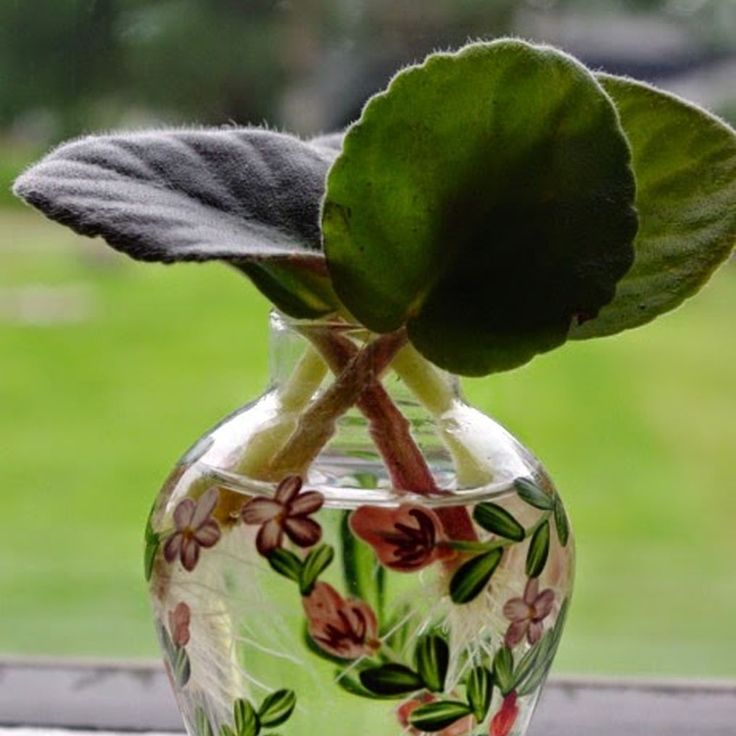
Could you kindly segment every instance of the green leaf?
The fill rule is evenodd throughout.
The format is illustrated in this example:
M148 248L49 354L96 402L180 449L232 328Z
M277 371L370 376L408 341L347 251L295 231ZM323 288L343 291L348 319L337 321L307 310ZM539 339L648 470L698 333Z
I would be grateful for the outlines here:
M302 565L299 580L300 592L302 596L308 596L311 592L315 583L324 570L329 566L334 558L334 548L326 544L322 544L310 551Z
M640 218L640 229L635 241L635 259L633 267L618 284L615 299L602 309L597 317L574 328L570 337L581 339L609 335L641 325L674 308L701 288L719 265L729 256L736 242L736 132L725 123L690 103L634 80L602 74L598 78L616 105L622 125L632 148L634 169L637 181L636 205Z
M581 63L552 48L506 39L470 45L454 54L438 53L396 75L386 91L370 99L359 121L348 130L341 155L329 170L322 222L325 252L336 293L354 317L374 331L388 332L407 325L411 342L433 363L457 373L475 376L512 368L562 344L576 315L594 315L614 297L615 285L632 264L636 229L635 188L628 145L612 102L593 75Z
M552 510L555 505L555 501L554 497L547 493L538 486L529 478L518 478L514 480L514 486L520 498L530 505L542 510Z
M212 727L203 708L200 706L195 709L194 725L194 729L196 736L213 736Z
M569 522L563 505L558 496L554 508L554 517L556 530L560 543L564 548L568 544L570 532Z
M544 635L534 646L530 647L517 664L514 670L513 677L513 689L518 689L523 687L525 680L536 671L540 665L544 666L550 646L553 642L553 631L548 631Z
M354 535L349 525L350 512L346 510L341 520L340 534L342 554L343 574L347 589L352 596L368 603L377 614L379 621L383 621L383 612L385 596L385 569L380 565L372 548Z
M353 695L374 700L383 697L365 688L355 676L351 673L346 674L341 670L337 670L335 677L335 681L338 686L345 691Z
M175 647L173 656L171 660L171 666L174 681L179 688L183 688L189 681L191 674L191 666L189 657L186 651L183 647Z
M254 708L250 702L243 698L239 698L234 703L233 707L236 736L257 736L260 730L260 724L258 716Z
M504 508L494 503L486 502L477 505L473 512L473 517L476 522L487 531L508 539L516 541L522 541L525 536L525 531L522 525Z
M160 545L160 535L153 530L152 523L152 518L154 509L152 508L148 518L145 530L144 539L145 548L144 553L144 574L146 582L150 581L157 552Z
M513 689L514 681L513 671L514 669L514 660L512 650L506 646L502 646L496 653L493 663L493 673L495 681L504 696L508 694Z
M550 531L549 522L546 521L538 527L531 538L527 554L526 565L526 573L529 578L534 578L539 576L542 572L546 564L548 558L550 538Z
M258 712L258 717L262 726L267 727L275 727L287 721L291 715L296 705L296 696L293 690L281 689L271 694L265 698Z
M454 701L439 701L421 705L410 713L409 720L412 726L423 732L433 732L440 731L467 716L471 713L471 707L465 703Z
M471 559L460 566L454 574L450 582L450 593L452 601L457 604L465 604L477 597L486 587L502 558L504 551L500 548L496 548Z
M426 688L432 692L443 692L449 661L449 648L446 640L443 636L436 634L430 634L420 638L417 643L415 654L415 660L417 671L425 684Z
M493 688L493 677L492 673L488 668L481 666L477 666L471 670L466 682L466 692L468 703L471 708L477 723L482 723L488 712L491 703Z
M372 693L383 696L401 696L418 690L424 687L424 682L420 676L409 668L400 664L387 664L369 668L362 671L359 676L361 684Z
M270 553L267 559L270 566L278 573L283 576L296 582L300 582L302 567L302 562L298 556L292 552L283 548L277 548Z
M219 731L220 736L237 736L234 730L230 726L226 724L221 724Z

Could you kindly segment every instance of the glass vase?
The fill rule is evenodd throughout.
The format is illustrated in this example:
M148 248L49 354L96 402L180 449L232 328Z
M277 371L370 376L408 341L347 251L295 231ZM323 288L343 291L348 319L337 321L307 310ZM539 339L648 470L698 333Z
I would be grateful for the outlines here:
M271 384L262 397L235 412L197 442L175 467L155 501L146 530L145 566L163 658L188 732L194 736L257 736L261 734L385 736L416 734L519 736L525 733L560 639L573 585L573 539L561 499L538 460L497 423L462 400L457 379L426 362L399 333L377 336L343 322L298 322L271 315Z

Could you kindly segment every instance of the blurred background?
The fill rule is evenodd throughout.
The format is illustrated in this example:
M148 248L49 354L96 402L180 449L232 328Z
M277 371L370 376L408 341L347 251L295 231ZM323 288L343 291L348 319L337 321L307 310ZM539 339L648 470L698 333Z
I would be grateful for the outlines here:
M730 0L265 0L0 0L0 487L0 653L102 656L156 656L142 574L142 531L150 503L167 471L191 442L225 414L259 394L266 385L266 303L244 279L221 265L167 267L132 263L97 241L80 239L13 201L8 187L20 169L61 139L102 129L195 124L265 124L306 134L338 129L355 118L367 96L383 87L394 69L433 50L509 33L561 45L595 68L638 76L698 101L727 118L736 120L736 1ZM512 373L464 383L469 399L502 422L541 456L562 490L577 531L579 560L577 589L568 629L557 664L557 672L646 674L652 676L735 676L736 569L734 451L736 266L726 265L699 298L650 327L605 340L566 346Z

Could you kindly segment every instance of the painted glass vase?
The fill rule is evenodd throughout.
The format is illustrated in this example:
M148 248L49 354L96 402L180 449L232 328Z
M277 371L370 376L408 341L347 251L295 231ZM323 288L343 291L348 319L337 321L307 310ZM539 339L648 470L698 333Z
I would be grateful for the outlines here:
M271 316L272 383L262 397L231 415L195 444L174 469L154 503L146 531L145 565L163 657L188 731L192 736L306 735L396 736L405 734L520 736L525 733L561 636L573 584L573 539L561 499L540 463L501 426L463 401L456 379L426 362L399 333L377 336L343 322L299 322Z

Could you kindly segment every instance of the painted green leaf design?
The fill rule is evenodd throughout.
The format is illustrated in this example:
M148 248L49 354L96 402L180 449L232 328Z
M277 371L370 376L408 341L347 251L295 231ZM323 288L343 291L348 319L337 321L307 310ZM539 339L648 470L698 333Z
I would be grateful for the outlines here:
M525 531L522 525L505 509L497 504L489 502L485 502L477 505L473 512L473 518L481 527L490 532L510 540L521 541L525 538Z
M514 486L520 498L530 505L542 510L553 510L555 503L554 497L544 491L529 478L518 478L514 480Z
M486 716L490 707L493 689L493 677L492 672L487 668L482 666L478 666L473 668L468 676L466 683L466 693L468 702L475 718L478 723L482 723Z
M410 723L418 730L424 732L434 732L442 730L470 714L472 710L468 704L456 701L439 701L419 706L409 716Z
M415 691L424 687L424 683L420 675L404 665L392 663L366 669L359 673L360 683L369 691L382 696L401 696Z
M151 508L145 529L144 540L145 547L144 552L144 574L146 582L150 581L157 552L160 546L160 535L153 530L152 523L152 516L155 509Z
M503 556L503 549L496 548L477 556L460 566L454 574L450 582L450 593L452 601L457 604L465 604L477 597L486 587L491 577L497 568Z
M212 727L203 708L200 706L195 709L194 728L196 736L213 736L213 732Z
M493 664L493 673L495 682L505 697L513 688L514 682L513 669L514 671L514 659L512 651L508 647L504 646L495 653Z
M526 565L526 573L528 577L533 578L538 577L542 572L546 564L549 552L550 534L549 522L546 521L538 527L531 538L527 554Z
M343 515L341 521L340 534L342 554L343 575L346 586L350 594L354 597L367 602L377 614L379 621L383 621L383 614L385 595L385 569L380 565L372 548L354 535L349 525L350 512L346 511Z
M173 656L171 660L171 666L174 681L179 688L183 688L188 683L191 676L191 666L189 657L186 651L183 647L175 647Z
M446 640L443 636L436 634L430 634L422 637L418 640L415 652L415 660L416 668L427 689L433 692L443 692L449 661L449 648Z
M615 297L596 317L573 328L571 338L580 339L609 335L641 325L674 308L701 288L719 265L728 257L736 243L736 133L725 123L690 103L634 80L603 74L597 76L616 105L622 125L631 145L637 184L636 206L640 216L640 228L635 241L635 259L633 267L618 284Z
M302 567L302 562L298 556L291 551L281 548L277 548L270 553L267 559L270 566L278 573L283 576L296 582L300 582Z
M302 596L308 596L311 592L314 585L318 578L331 563L334 558L334 548L326 544L322 544L310 551L302 565L299 577L300 592Z
M516 665L513 675L513 689L523 687L525 681L540 665L544 665L551 645L553 642L553 632L548 630L536 644L528 649Z
M505 39L471 45L454 54L433 54L422 64L397 73L386 91L370 99L359 121L347 131L342 152L329 171L322 223L325 253L338 297L360 322L376 332L389 332L406 324L411 342L436 365L461 374L480 375L512 368L562 344L576 315L594 315L613 298L616 283L632 264L636 219L630 153L612 102L586 67L556 49Z
M353 695L374 700L387 696L382 696L365 688L358 679L352 672L346 673L341 669L336 671L334 681L341 689ZM395 696L390 694L390 698Z
M281 689L271 694L265 698L258 712L258 717L262 726L267 727L275 727L287 721L291 715L296 705L296 696L293 690Z
M230 726L226 724L222 724L219 729L220 736L237 736L234 730Z
M254 708L250 702L243 698L239 698L234 703L233 710L236 736L257 736L260 730L260 724L258 716Z
M570 531L569 522L563 505L558 496L554 508L554 515L555 525L559 541L562 546L566 547L569 541Z

